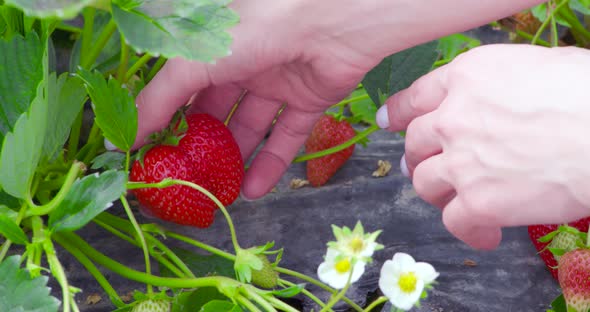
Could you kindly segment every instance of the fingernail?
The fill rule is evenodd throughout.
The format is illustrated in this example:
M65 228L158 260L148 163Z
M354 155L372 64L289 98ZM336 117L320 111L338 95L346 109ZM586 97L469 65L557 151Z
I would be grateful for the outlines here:
M409 177L410 176L408 168L406 162L405 158L405 154L401 157L400 164L400 168L402 173L405 177Z
M113 145L110 141L105 138L104 141L104 145L107 150L112 151L116 150L117 148L117 147Z
M242 200L246 202L251 202L255 200L249 198L244 195L243 191L241 191L239 196Z
M384 105L377 111L376 118L376 122L379 127L383 129L389 128L389 123L388 110L386 105Z

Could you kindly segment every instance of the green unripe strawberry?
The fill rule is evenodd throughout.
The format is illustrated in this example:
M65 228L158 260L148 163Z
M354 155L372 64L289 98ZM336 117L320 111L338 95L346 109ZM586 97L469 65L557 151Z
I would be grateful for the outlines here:
M258 270L253 270L252 273L252 281L251 279L252 284L258 286L262 288L268 288L268 289L276 287L278 283L278 276L279 278L278 272L275 271L272 265L268 259L264 254L258 254L257 257L262 261L263 265L262 269Z
M132 312L170 312L170 302L166 300L161 300L147 299L149 300L142 301L136 305L135 305L131 311Z
M577 241L579 240L579 236L573 233L564 231L558 233L551 241L548 246L548 248L562 250L563 254L564 253L571 251L577 248ZM554 254L555 260L559 263L561 256L560 254Z

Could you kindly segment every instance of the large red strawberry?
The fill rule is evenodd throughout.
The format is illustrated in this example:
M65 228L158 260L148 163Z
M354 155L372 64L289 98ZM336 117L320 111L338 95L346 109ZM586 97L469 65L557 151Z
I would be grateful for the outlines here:
M188 129L179 144L179 148L186 152L200 177L209 181L211 186L210 191L225 205L229 205L239 196L241 183L244 175L244 165L239 148L231 133L228 129L222 122L207 114L194 114L187 117Z
M532 225L528 227L528 233L537 251L554 278L558 279L558 272L557 267L558 263L552 252L547 248L550 242L540 242L538 239L547 235L548 234L557 230L560 224L544 224L542 225ZM588 231L590 222L590 217L588 217L568 223L568 225L575 228L584 233Z
M315 125L310 135L305 144L306 153L312 153L324 150L341 144L355 137L356 133L350 124L346 120L338 121L334 116L328 115L323 115ZM356 145L352 145L344 150L318 158L312 159L307 161L307 178L312 186L318 187L325 184L352 155Z
M141 181L151 183L158 182L166 178L180 179L193 182L203 187L213 194L226 206L232 203L238 197L244 171L244 167L239 148L230 132L223 123L207 114L196 114L186 118L186 123L172 122L174 126L164 130L160 135L159 141L176 143L176 145L168 143L160 143L149 149L141 159L134 162L130 175L130 181ZM161 189L151 188L133 190L133 192L147 213L171 222L204 228L212 224L217 207L214 202L197 190L184 186L174 186ZM182 136L180 140L168 140L169 136Z
M561 288L567 305L568 311L572 308L579 312L586 312L590 310L590 249L584 248L580 248L567 252L561 257L560 261L558 277Z

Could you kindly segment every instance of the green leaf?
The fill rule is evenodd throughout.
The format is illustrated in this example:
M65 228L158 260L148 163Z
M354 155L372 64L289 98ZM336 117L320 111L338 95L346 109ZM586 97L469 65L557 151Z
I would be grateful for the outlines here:
M242 312L243 310L237 305L236 304L229 301L213 300L203 306L199 311L202 312Z
M0 205L5 205L11 208L18 208L20 205L20 203L18 199L8 194L1 190L0 191Z
M103 132L106 139L123 151L129 151L134 143L137 131L137 109L135 105L134 98L129 94L129 90L123 88L118 80L111 78L107 81L100 72L96 71L92 73L83 69L79 69L78 75L84 82L93 103L93 109L96 116L95 121Z
M43 68L42 63L44 50L40 40L36 33L32 32L25 37L18 35L13 37L8 41L0 40L0 141L1 143L7 133L12 131L19 117L28 110L32 101L37 95L37 88L43 77Z
M73 19L83 8L92 3L96 0L5 0L6 4L16 7L24 11L27 15L41 18L56 17L63 19Z
M590 15L590 0L570 0L569 2L570 8L581 13L585 15Z
M10 217L6 215L0 214L0 233L5 237L14 243L24 245L28 244L28 238L24 232Z
M189 291L183 292L177 295L173 303L171 312L190 312L199 311L204 305L213 300L225 300L228 298L219 292L216 287L203 287L193 291Z
M115 69L119 65L121 46L120 36L119 32L115 32L109 39L104 47L101 51L95 63L91 65L91 69L95 68L102 72L106 72ZM96 42L98 39L101 33L111 18L111 15L105 11L97 11L95 15L92 34L89 42ZM70 57L70 62L69 64L70 72L76 72L80 64L82 41L84 36L83 34L75 41ZM130 59L130 64L137 57L133 56Z
M126 159L126 155L122 153L116 152L106 152L99 155L93 160L92 159L92 164L91 169L97 170L104 168L108 170L118 170L124 168L124 164Z
M0 215L8 218L9 219L13 221L16 221L17 219L18 213L14 210L4 205L1 205L0 203Z
M106 171L100 175L96 174L87 176L82 179L75 182L60 205L49 214L48 228L54 232L67 231L74 231L84 226L99 214L112 206L112 202L119 198L125 192L126 174L120 171Z
M438 45L437 49L441 52L441 59L450 61L460 54L468 50L476 47L481 45L481 41L470 37L460 33L443 37L438 40Z
M436 40L397 53L387 57L367 74L364 78L362 83L373 101L378 106L383 105L383 98L386 98L410 86L414 81L430 71L434 62L438 59L437 44Z
M567 305L564 297L563 294L561 294L553 300L551 304L551 306L555 312L567 312Z
M145 0L139 7L136 3L130 6L126 6L129 1L120 1L113 1L112 13L116 23L130 45L140 52L146 52L156 56L162 55L167 58L179 57L206 62L211 62L216 58L228 55L232 38L225 30L236 24L239 20L238 16L226 6L231 0Z
M86 97L86 91L79 79L69 77L67 73L62 74L58 79L54 73L49 76L48 87L48 103L49 107L47 117L47 129L53 129L47 132L44 144L44 151L43 155L47 157L49 161L53 160L60 152L69 135L72 126L75 120L82 108Z
M353 116L353 122L361 121L370 124L375 124L375 119L377 108L374 102L369 98L353 102L350 105L350 109ZM360 96L366 94L366 90L357 90L352 93L350 97L355 97Z
M195 253L191 251L179 248L172 248L176 255L185 263L195 276L200 277L213 275L230 277L231 278L235 277L235 273L233 267L233 262L225 258L215 255L203 255ZM164 276L172 277L176 276L164 266L160 266L160 274Z
M42 152L44 138L46 134L46 124L47 106L44 97L46 93L45 86L40 84L37 96L31 105L29 112L21 115L16 124L13 132L7 134L4 140L0 157L0 184L5 192L17 198L23 199L27 198L33 177Z
M299 294L304 288L305 290L305 284L300 284L279 290L275 290L271 292L274 295L278 297L288 298L293 297Z
M35 278L31 278L30 273L19 267L20 260L20 256L11 256L3 261L0 265L0 295L0 311L41 312L57 312L60 301L50 295L50 288L47 287L48 277L42 276Z

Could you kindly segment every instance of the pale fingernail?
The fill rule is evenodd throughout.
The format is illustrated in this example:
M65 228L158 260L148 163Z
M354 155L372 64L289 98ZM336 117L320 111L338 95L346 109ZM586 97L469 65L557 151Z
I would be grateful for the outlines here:
M408 177L410 176L409 172L405 158L405 153L401 158L400 162L400 166L402 174L406 177Z
M389 123L388 110L386 105L384 105L377 111L376 118L376 122L379 127L383 129L389 128Z
M105 138L104 141L104 145L107 150L112 151L116 150L118 148L110 142L110 141Z

